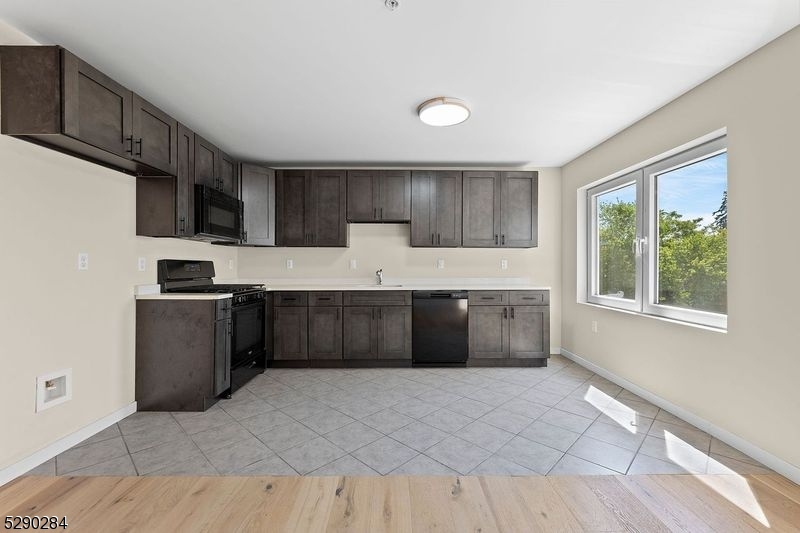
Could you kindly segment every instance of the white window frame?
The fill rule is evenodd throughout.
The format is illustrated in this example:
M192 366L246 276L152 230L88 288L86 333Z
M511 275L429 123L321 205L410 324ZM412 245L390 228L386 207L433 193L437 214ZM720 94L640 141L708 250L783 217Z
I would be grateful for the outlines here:
M586 218L587 266L586 301L594 304L721 329L727 329L727 314L723 314L666 305L658 303L658 258L659 226L657 218L657 177L662 174L720 154L727 151L727 137L723 135L642 166L637 169L586 188ZM636 223L637 227L635 240L631 245L636 251L636 294L634 300L621 299L597 294L599 280L597 215L595 197L630 184L635 182L637 208Z
M587 301L600 305L633 311L640 311L642 307L642 263L638 259L638 252L636 263L635 296L633 300L598 294L599 284L599 238L596 197L633 184L636 189L636 197L637 209L636 216L637 240L639 236L638 232L642 225L642 209L641 184L642 170L640 169L605 182L587 191L587 200L588 226L587 241L589 246L588 253L590 264L587 270L588 277L587 282L588 293Z

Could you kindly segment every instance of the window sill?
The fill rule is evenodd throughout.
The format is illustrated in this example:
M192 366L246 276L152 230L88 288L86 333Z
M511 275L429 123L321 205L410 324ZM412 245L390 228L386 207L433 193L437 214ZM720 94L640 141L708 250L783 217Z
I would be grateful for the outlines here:
M727 328L720 328L692 322L685 321L634 311L627 310L585 301L577 301L578 304L600 309L612 311L634 316L652 319L670 323L704 330L712 332L725 334L728 332Z

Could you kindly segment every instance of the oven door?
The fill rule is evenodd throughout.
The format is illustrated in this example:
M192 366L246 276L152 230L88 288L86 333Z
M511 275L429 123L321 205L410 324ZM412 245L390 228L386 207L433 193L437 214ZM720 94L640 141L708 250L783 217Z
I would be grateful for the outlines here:
M197 233L196 238L214 241L227 241L232 242L242 240L243 204L240 200L203 185L195 185L195 221Z
M263 356L265 352L264 344L265 340L265 300L260 300L232 308L233 333L232 338L232 354L231 369L244 366Z

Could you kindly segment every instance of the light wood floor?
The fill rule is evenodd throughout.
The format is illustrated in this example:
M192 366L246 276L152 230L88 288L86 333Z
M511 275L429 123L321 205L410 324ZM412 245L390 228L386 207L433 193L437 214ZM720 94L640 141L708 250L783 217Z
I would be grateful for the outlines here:
M602 531L696 531L709 532L800 531L800 487L778 475L723 476L647 475L639 476L487 477L151 477L24 477L0 489L0 515L67 516L69 531L113 532L120 531L174 532L215 531L366 531L451 531L455 532Z

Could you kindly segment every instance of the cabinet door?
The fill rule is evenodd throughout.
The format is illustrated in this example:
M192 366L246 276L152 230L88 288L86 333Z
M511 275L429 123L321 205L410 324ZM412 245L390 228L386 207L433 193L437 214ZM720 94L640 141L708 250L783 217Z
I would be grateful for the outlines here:
M411 359L412 355L412 306L402 306L400 307L378 307L378 359Z
M538 242L538 172L501 172L502 188L502 212L501 246L524 248L536 247Z
M231 363L232 335L232 320L228 317L227 319L215 321L214 346L214 396L219 395L226 390L230 388L230 369Z
M308 309L309 317L309 359L342 359L342 338L343 330L342 307L312 307Z
M220 151L219 154L220 163L219 184L219 189L224 193L240 199L239 188L239 166L237 161L224 152Z
M549 356L549 306L515 306L509 308L509 314L510 358L540 358Z
M275 242L275 174L274 170L261 166L242 164L240 168L241 197L244 207L243 217L244 233L243 244L257 246L273 246Z
M130 158L133 151L131 115L132 109L132 92L72 54L64 50L62 54L63 104L63 132L67 135L117 155Z
M482 306L474 307L470 306L469 313L469 357L474 358L509 358L508 308L503 306Z
M343 353L344 359L378 359L377 311L377 307L344 307L343 312Z
M495 247L500 246L501 221L501 182L499 172L471 172L463 172L463 247Z
M176 175L177 161L178 122L162 111L136 94L133 94L132 134L133 138L133 159L172 175Z
M220 169L220 153L217 147L200 136L195 133L195 173L194 178L195 184L203 185L218 189Z
M412 171L412 194L410 223L411 247L430 247L435 245L435 180L433 171Z
M310 171L302 170L282 170L277 172L276 185L276 242L278 246L310 246L310 239L306 224L308 204L307 200Z
M405 222L410 220L411 210L411 171L387 170L380 173L379 199L377 204L378 210L378 217L381 221L392 222Z
M379 184L379 171L363 170L347 171L347 220L351 222L370 222L378 220Z
M195 137L193 132L184 125L178 124L177 148L176 184L176 227L178 236L194 236L194 183Z
M308 359L308 308L302 307L274 307L274 360L303 360Z
M459 247L462 243L462 173L455 171L438 171L434 174L435 194L435 204L434 213L436 241L436 246L445 247Z
M313 170L311 174L309 193L311 201L307 211L307 221L306 225L310 234L310 244L314 246L345 247L349 245L346 211L347 200L346 196L347 186L346 171L340 170Z

